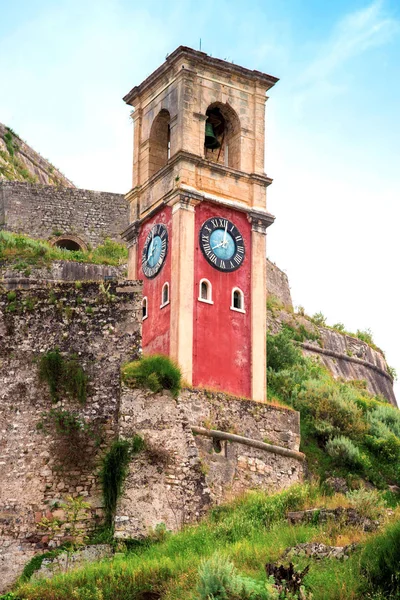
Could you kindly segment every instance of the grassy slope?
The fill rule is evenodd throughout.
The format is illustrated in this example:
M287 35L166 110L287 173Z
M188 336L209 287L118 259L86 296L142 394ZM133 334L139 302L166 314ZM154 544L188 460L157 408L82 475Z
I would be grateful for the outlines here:
M158 591L164 600L184 600L197 598L198 569L202 559L210 557L216 552L232 560L241 574L266 583L264 567L266 562L277 561L287 547L309 541L320 541L333 544L346 544L355 541L365 541L368 535L355 529L340 532L336 525L289 525L284 517L287 510L310 506L327 506L346 505L346 498L339 495L329 498L319 495L316 489L309 486L295 486L289 490L270 496L265 493L251 492L231 504L217 508L200 525L188 527L176 535L165 534L165 538L157 541L155 536L148 547L142 547L109 560L89 565L82 569L58 576L52 580L20 585L17 597L29 600L66 600L72 598L80 600L129 600L140 597L144 591ZM360 576L360 552L356 552L346 561L327 560L314 561L305 581L307 589L313 593L314 600L323 600L363 598L364 581ZM300 569L311 560L300 558L295 563Z
M127 261L127 251L126 247L111 240L107 239L104 243L93 250L85 252L81 251L71 251L58 248L43 240L37 240L21 234L15 234L4 231L0 231L0 260L3 265L23 272L28 275L31 268L35 268L48 267L52 261L61 260L116 266L123 264Z

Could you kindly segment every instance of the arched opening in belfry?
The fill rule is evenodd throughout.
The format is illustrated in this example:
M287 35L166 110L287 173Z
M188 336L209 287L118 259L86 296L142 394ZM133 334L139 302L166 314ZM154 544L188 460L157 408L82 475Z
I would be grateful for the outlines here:
M207 118L205 124L205 158L211 161L240 170L240 143L241 131L239 118L233 108L227 104L216 102L209 106L206 112Z
M149 178L168 163L171 153L170 126L170 114L167 109L162 109L152 123L150 134L149 143Z

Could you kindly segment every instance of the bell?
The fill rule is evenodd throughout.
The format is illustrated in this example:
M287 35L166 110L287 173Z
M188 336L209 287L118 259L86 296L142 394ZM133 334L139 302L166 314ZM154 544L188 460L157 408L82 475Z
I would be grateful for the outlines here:
M205 147L213 150L220 147L220 143L217 139L214 132L213 126L210 122L206 122L205 131Z

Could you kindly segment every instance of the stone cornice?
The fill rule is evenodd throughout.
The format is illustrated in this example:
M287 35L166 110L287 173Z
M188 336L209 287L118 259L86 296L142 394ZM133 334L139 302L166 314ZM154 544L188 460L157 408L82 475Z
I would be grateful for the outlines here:
M279 79L275 77L256 70L251 70L241 66L219 59L210 56L205 53L184 46L180 46L168 56L163 64L159 67L139 85L132 88L130 92L122 98L127 104L134 105L135 101L169 71L171 72L176 62L182 58L188 59L192 63L201 65L202 68L206 67L218 73L223 73L229 75L234 75L244 78L248 84L249 80L259 83L267 91L276 84Z
M169 159L168 163L144 183L133 188L125 195L126 200L130 201L134 199L136 195L144 191L150 186L160 179L164 177L166 173L173 169L180 160L186 160L194 164L208 168L213 171L217 172L236 179L241 178L251 182L255 182L266 187L268 187L274 181L266 175L254 173L248 173L209 161L189 152L181 150L177 152L174 156Z

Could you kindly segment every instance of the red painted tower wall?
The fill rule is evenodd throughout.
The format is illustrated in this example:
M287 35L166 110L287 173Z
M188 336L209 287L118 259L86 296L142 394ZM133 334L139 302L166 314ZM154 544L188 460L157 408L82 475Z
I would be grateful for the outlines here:
M143 354L160 354L169 355L170 349L170 303L161 309L162 299L162 290L164 283L169 282L169 287L170 298L173 291L171 284L171 250L173 241L171 234L171 215L172 211L170 207L166 207L159 212L143 224L139 235L138 248L138 261L137 270L139 278L143 280L143 297L147 297L148 317L143 320L142 331L142 336ZM166 258L161 270L154 279L149 279L144 276L142 269L142 253L147 235L155 224L163 224L167 227L168 235L168 250Z
M205 202L201 202L195 209L195 244L194 319L193 364L193 385L221 389L239 396L251 397L251 305L250 301L251 287L251 226L245 214L228 208ZM221 272L210 265L205 258L200 247L199 234L202 225L207 219L216 216L220 216L228 219L236 225L243 237L245 245L245 258L240 268L232 273ZM204 277L212 283L212 305L199 301L199 283ZM245 314L231 309L232 291L237 286L244 294L244 302Z

